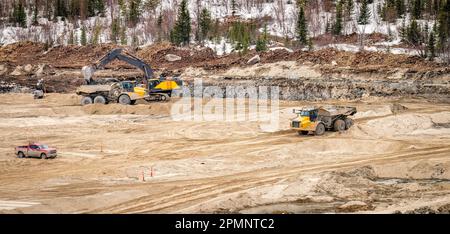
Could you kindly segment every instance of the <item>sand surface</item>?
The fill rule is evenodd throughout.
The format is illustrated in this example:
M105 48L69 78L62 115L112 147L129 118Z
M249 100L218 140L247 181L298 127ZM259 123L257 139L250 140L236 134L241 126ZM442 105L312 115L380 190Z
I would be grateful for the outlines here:
M316 103L281 101L279 127L270 132L261 131L262 122L252 121L229 122L219 121L173 121L169 111L174 101L167 103L140 103L134 106L110 105L79 106L79 97L72 94L51 94L42 100L35 100L28 94L2 94L0 98L0 213L177 213L182 212L205 213L231 212L254 213L362 212L448 212L450 205L450 105L422 100L401 100L369 99L365 101ZM292 108L315 104L339 104L356 106L358 110L353 128L343 133L328 132L323 136L300 136L289 129L289 119L293 117ZM43 142L57 148L59 156L54 160L20 159L14 156L14 147L29 141ZM394 103L404 106L404 110L392 112Z

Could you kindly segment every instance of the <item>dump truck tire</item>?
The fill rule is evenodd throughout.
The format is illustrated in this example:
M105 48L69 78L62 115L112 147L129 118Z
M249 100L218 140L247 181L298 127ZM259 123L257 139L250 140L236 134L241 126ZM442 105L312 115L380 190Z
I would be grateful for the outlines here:
M345 118L344 122L345 120L345 128L348 129L353 125L353 120L349 118Z
M314 133L315 135L319 136L324 134L325 132L325 125L323 123L319 123L316 127L316 129Z
M102 96L96 96L94 99L94 103L99 104L106 104L106 98Z
M308 135L309 131L298 131L298 134L301 135Z
M118 97L120 98L118 100L120 104L125 105L129 105L131 104L131 100L129 96L125 94Z
M339 119L335 121L333 125L334 125L333 128L334 126L334 131L344 131L346 129L346 125L344 120L340 119Z
M81 101L81 105L88 105L93 103L93 101L91 97L83 97Z

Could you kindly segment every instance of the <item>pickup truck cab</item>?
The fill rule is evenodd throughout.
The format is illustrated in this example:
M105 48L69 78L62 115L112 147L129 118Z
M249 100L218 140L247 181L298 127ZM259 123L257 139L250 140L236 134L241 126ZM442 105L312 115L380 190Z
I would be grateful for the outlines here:
M57 156L57 152L55 148L51 148L47 145L38 143L30 143L29 145L25 146L19 146L15 148L15 152L17 156L17 157L21 158L30 157L35 157L43 159L51 158L55 158Z

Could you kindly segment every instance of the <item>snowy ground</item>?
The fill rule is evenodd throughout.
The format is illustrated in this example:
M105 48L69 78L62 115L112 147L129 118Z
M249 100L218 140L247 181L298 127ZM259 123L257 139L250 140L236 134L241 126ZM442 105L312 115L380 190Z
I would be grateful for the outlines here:
M95 27L101 26L102 30L99 37L99 43L110 43L111 8L107 7L105 17L92 17L83 22L79 21L74 24L64 21L50 22L44 18L39 18L39 26L32 26L32 14L30 10L28 17L28 28L13 27L5 25L0 26L0 44L4 45L25 40L44 42L48 41L47 34L55 45L67 44L72 30L79 44L81 32L80 25L86 25L88 41L92 38ZM282 0L259 4L249 1L237 0L238 5L236 14L244 19L260 19L264 17L270 19L267 25L268 34L283 38L293 38L295 34L295 24L297 17L297 9L294 1ZM345 23L344 34L359 33L382 33L390 36L392 41L364 48L370 51L388 51L392 53L415 54L414 51L389 47L399 44L399 28L402 24L402 19L392 24L381 21L376 7L385 0L376 0L368 6L371 12L370 24L363 26L356 23L359 12L359 4L355 3L352 19ZM153 43L156 38L151 32L156 17L163 11L177 9L179 0L162 0L162 4L153 12L144 12L140 23L134 28L127 28L127 44L132 45L134 36L137 40L139 45L148 45ZM204 7L210 10L213 19L222 19L231 15L232 10L230 4L226 4L219 0L209 0L199 1L201 6L197 7L197 0L188 0L191 17L195 22L198 10ZM325 33L326 22L333 22L334 13L325 12L322 8L307 11L310 37L315 37ZM207 41L205 45L216 51L219 56L232 52L232 45L223 38L221 40ZM335 44L330 46L340 49L350 51L359 50L359 46L346 44ZM419 24L427 23L420 20ZM115 12L119 9L116 5ZM408 22L408 16L405 21Z

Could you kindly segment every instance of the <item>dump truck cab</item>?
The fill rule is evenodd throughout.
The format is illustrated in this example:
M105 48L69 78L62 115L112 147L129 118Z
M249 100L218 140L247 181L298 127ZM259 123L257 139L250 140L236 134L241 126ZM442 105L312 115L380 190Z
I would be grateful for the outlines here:
M353 124L353 120L347 117L356 114L356 108L352 107L334 106L328 107L305 107L301 109L294 109L293 113L297 114L296 118L292 119L291 124L291 128L298 131L298 133L302 135L306 135L312 132L316 135L322 135L327 130L339 131L343 131L349 129Z

